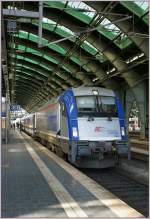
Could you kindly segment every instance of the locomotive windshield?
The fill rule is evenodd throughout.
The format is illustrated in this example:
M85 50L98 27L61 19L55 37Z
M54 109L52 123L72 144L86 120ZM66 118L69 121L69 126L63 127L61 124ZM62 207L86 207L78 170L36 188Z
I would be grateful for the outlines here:
M77 105L78 111L78 117L83 116L106 117L116 117L118 116L116 103L115 102L115 98L110 96L79 96L77 97L76 98Z

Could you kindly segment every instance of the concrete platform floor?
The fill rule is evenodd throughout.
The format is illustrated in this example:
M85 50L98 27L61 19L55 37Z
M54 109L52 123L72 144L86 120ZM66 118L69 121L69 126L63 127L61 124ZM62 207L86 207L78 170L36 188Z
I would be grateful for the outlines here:
M10 136L10 142L6 145L2 145L2 218L23 217L142 217L142 215L122 201L91 179L72 166L61 159L47 149L31 139L29 136L20 133L16 131L11 131Z

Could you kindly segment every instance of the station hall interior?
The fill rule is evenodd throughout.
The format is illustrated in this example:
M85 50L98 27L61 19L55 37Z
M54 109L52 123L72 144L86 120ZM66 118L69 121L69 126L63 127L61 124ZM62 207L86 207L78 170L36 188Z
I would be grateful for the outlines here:
M59 1L7 1L1 0L1 7L1 144L1 193L1 214L2 218L33 217L126 217L149 217L149 211L149 1L143 1Z

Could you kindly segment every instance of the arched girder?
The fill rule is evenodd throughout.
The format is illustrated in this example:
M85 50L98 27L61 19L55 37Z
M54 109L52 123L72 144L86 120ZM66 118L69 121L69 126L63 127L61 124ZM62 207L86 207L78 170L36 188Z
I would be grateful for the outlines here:
M23 88L25 87L28 88L29 91L32 92L36 92L36 88L30 85L29 83L22 81L17 80L15 86L14 84L14 88L18 87Z
M33 98L33 94L30 92L29 92L27 88L21 88L23 89L17 88L18 90L16 94L15 99L17 100L18 93L20 96L21 94L23 98L24 97L23 99L22 97L22 102L25 98L27 101L28 103L30 99Z
M60 81L59 86L62 87L64 89L68 88L69 86L67 86L64 83L62 84L62 82ZM40 95L41 92L42 91L40 87L39 92L37 92L37 94L35 95L35 98ZM58 79L57 80L55 80L58 83ZM54 77L51 79L54 80ZM23 61L23 63L27 61ZM34 66L34 64L32 64L32 66ZM21 62L19 61L19 63ZM18 62L18 61L17 61ZM31 65L31 64L30 64Z
M37 74L39 73L35 70L26 65L22 65L20 69L20 65L19 66L16 62L16 64L14 64L14 70L20 70L21 69L23 71L27 73L25 74L32 76L38 80L44 82L46 80L47 80L48 77L44 76L40 74Z
M49 76L47 79L51 77L50 73L50 71L48 72L49 71L44 71L43 68L37 68L39 67L35 64L31 64L30 62L23 60L17 60L17 63L21 64L25 64L25 65L30 67L30 68L35 70L36 71L40 73L43 73L43 75L47 76L45 75ZM66 85L67 87L67 85L62 79L58 78L57 79L53 77L54 78L51 78L51 80L57 82L55 83L59 83L57 84L65 88Z
M14 37L16 38L16 42L17 44L19 43L27 47L29 47L35 50L37 50L37 51L50 57L54 57L55 55L55 59L59 62L63 62L63 64L65 63L67 68L68 68L70 72L72 72L74 77L78 77L77 73L82 71L84 73L85 77L77 78L83 81L83 83L90 83L91 81L91 80L87 75L86 77L86 73L84 69L71 61L67 60L64 60L64 56L63 56L60 54L56 52L52 51L48 48L47 47L43 48L37 48L37 44L26 39L21 39L18 37Z
M15 81L17 82L15 83L22 82L25 84L27 84L31 86L36 89L40 88L39 87L39 83L38 85L35 81L34 83L33 80L29 79L30 78L25 79L20 76L22 75L18 75Z
M17 77L18 74L18 76L26 79L27 77L27 80L31 80L32 81L38 85L41 85L43 82L43 80L38 79L32 75L27 74L27 72L22 69L21 72L21 74L19 70L15 72L17 73L15 73Z
M54 89L55 88L49 85L49 88L46 89L46 92L43 91L43 93L42 93L42 90L40 94L41 95L41 93L43 94L44 93L45 94L48 95L48 93L58 94L57 91ZM39 88L39 86L37 86L35 87L35 85L33 85L32 80L31 83L27 82L28 84L30 84L30 86L33 86L37 89ZM19 80L19 81L22 81L22 83L24 83L24 80ZM53 83L54 84L54 83Z
M87 52L82 48L78 48L74 47L74 45L74 43L68 40L61 42L61 47L67 51L71 48L75 48L73 50L73 56L75 57L79 57L82 63L83 62L90 70L91 68L91 72L97 76L100 79L104 78L106 76L106 72L102 69L101 64L98 60L95 59L95 56L93 56ZM51 42L55 41L61 38L56 33L52 32L51 32L47 30L43 30L43 34L42 32L43 38L44 38ZM35 25L30 25L28 28L28 25L24 24L21 25L22 30L29 32L36 35L37 31L37 27L33 26ZM113 80L113 86L114 84L117 88L117 82L115 85L115 80ZM105 82L104 85L106 84ZM48 33L50 32L50 34Z
M95 58L96 51L94 50L93 52L93 48L88 45L83 43L83 44L91 49L91 52L83 47L79 46L78 49L76 46L75 48L75 43L68 39L69 40L62 41L59 45L63 50L67 52L69 49L74 47L74 50L73 57L78 58L79 58L81 52L81 59L83 64L87 64L84 62L86 57L87 60L89 56L90 60L91 59ZM62 39L62 36L60 34L49 29L45 29L43 26L43 30L42 35L43 39L49 40L48 41L49 43L53 42L57 40ZM32 34L37 37L38 26L34 24L26 25L28 24L23 23L22 22L20 31L24 31L30 33L28 34L32 33ZM74 62L75 61L71 60L72 61ZM83 55L83 59L82 57ZM85 55L85 59L84 57Z
M39 76L44 77L45 77L46 80L50 75L50 73L46 71L45 71L41 68L37 68L37 65L29 63L30 62L25 61L17 60L16 59L12 57L12 58L14 61L14 63L12 63L13 66L17 66L21 68L24 66L25 66L30 69L34 69L34 71L36 71ZM17 62L15 62L16 60Z
M34 61L41 64L46 67L49 68L50 66L51 72L54 71L57 65L52 63L41 57L36 55L37 54L32 54L27 52L23 54L19 54L19 57L23 57L22 58L22 59L27 58L29 58ZM73 86L78 86L80 84L79 81L70 74L68 74L65 70L61 71L63 70L59 70L57 74L58 75L55 75L56 78L59 77L64 79L65 82L67 79L67 83L68 82ZM19 59L21 58L19 58L17 58ZM59 75L61 76L58 76Z
M113 14L113 9L115 9L119 7L120 9L120 5L122 2L121 3L117 2L115 2L111 5L110 6L110 2L104 2L106 1L99 3L97 4L103 7L101 7L101 12L112 12ZM84 19L82 18L81 20L81 16L83 16L83 13L77 12L79 16L75 16L74 18L73 14L69 13L68 14L68 10L64 10L63 15L66 15L69 21L71 19L77 20L77 23L80 23L80 21L84 21L86 23L84 24L89 24L85 18ZM50 14L54 11L55 14L59 14L60 10L55 6L54 7L56 9L53 9L53 4L53 2L50 2L51 7L52 7L51 9L50 7L48 11L48 9L44 9L44 15L48 14L48 13ZM136 17L135 8L134 6L134 8L132 11L131 9L132 14L134 17L135 21L140 18ZM108 10L109 11L104 11L104 10L107 6ZM123 11L124 10L120 10L122 11L119 11L122 15ZM88 6L88 3L90 4L90 2L86 2L85 2ZM72 13L74 9L71 9ZM104 33L105 37L107 37L106 33L105 35ZM64 3L64 8L66 7ZM125 14L127 10L126 8L125 12ZM131 14L129 13L130 11L129 12L128 10L128 14ZM107 14L104 16L107 17ZM133 3L131 2L131 4L135 4ZM144 25L145 25L144 21L143 24ZM49 2L47 3L48 5L49 3ZM128 5L130 3L129 1ZM33 6L36 7L36 6L37 5ZM134 12L134 16L133 14ZM130 23L132 23L131 21ZM26 8L26 5L25 6ZM28 8L28 5L27 6ZM93 9L94 11L94 8Z
M79 48L75 47L75 43L71 41L68 39L69 40L62 41L61 44L59 44L64 50L69 51L71 47L72 49L73 47L73 51L72 55L76 58L80 58L80 59L83 64L84 65L88 66L94 73L95 69L93 70L92 66L89 65L92 64L87 62L90 62L92 59L92 63L94 61L96 66L98 66L102 72L101 75L104 71L104 75L105 74L104 70L101 67L101 63L97 60L95 60L95 57L96 51L95 54L92 54L88 52L82 47L80 46ZM49 41L50 42L48 43L53 42L59 39L62 39L62 37L58 34L49 30L47 30L43 29L43 33L42 34L43 38ZM30 26L29 28L26 24L22 24L21 27L21 29L27 32L31 33L35 35L37 34L37 26L30 24Z
M63 25L65 26L71 30L74 30L72 31L77 32L80 27L82 28L83 26L87 27L87 24L83 23L83 21L80 21L70 16L70 19L67 18L69 18L68 15L64 14L66 13L64 12L62 17L61 18L61 23L65 24ZM46 17L50 19L55 21L56 22L58 21L58 17L56 11L51 9L52 8L46 9L45 7L44 12L44 17ZM127 73L125 79L130 85L130 86L134 86L132 85L135 84L135 76L133 79L133 76L131 81L127 75ZM30 11L32 7L32 10L36 10L38 6L37 4L33 5L35 6L33 7L28 4L25 4L24 6L27 10L29 9ZM64 20L65 16L66 18L66 20L70 22L68 23L72 22L71 25L67 26ZM76 26L77 23L79 28L76 28L77 24ZM73 21L77 20L76 21L76 22ZM110 58L109 60L111 61ZM58 11L59 13L59 10Z
M80 12L76 12L76 9L69 7L69 10L64 10L63 11L63 15L67 16L68 21L70 19L71 19L75 20L79 27L78 29L78 33L84 26L82 24L82 22L84 22L86 26L92 23L93 22L93 18L91 18ZM53 7L53 2L50 2L51 6L52 7L47 8L47 7L44 8L43 13L44 17L46 17L53 12L53 13L57 14L57 15L62 13L62 7L58 8L55 6ZM24 9L29 10L38 11L38 6L35 2L34 7L32 4L32 6L26 2L25 1L24 8ZM110 10L112 6L112 2L109 2L109 4L107 8L107 10L111 11ZM63 8L66 9L67 6L64 4L63 3ZM57 23L59 20L58 18L55 22ZM106 37L108 36L104 34L106 38L110 39L108 38L110 37ZM60 26L61 25L64 23L60 22ZM57 1L57 4L61 4L59 3ZM104 7L104 9L102 11L106 9ZM56 3L56 2L54 3L55 5ZM47 4L49 3L48 1ZM58 28L59 30L59 25ZM114 4L116 4L115 2ZM72 11L72 15L71 13ZM62 2L61 3L62 5Z
M21 78L22 80L29 81L30 83L34 83L32 84L37 86L37 87L41 86L41 83L33 78L34 77L28 76L23 76L25 75L22 71L20 72L16 72L16 74L15 74L17 78Z
M20 93L16 98L17 103L23 108L26 109L26 106L28 102L28 99L24 99L26 98L22 99L22 95Z
M24 55L20 55L20 57L22 57L22 59L18 57L17 60L19 60L25 61L23 62L28 62L31 64L29 65L36 66L34 67L38 66L38 62L37 64L31 62L31 63L30 62L30 59L26 60L28 59L24 59L24 60L23 59L24 56L25 58L25 54ZM44 65L47 65L48 67L48 62L43 62L39 60L41 59L36 59L36 56L35 56L31 54L30 57L28 54L28 58L31 58L35 61L40 62ZM54 78L58 81L64 81L63 83L64 85L66 81L66 77L65 79L61 77L61 74L60 76L56 75L59 73L60 75L59 71L57 74L53 76L53 78ZM77 85L77 80L70 78L72 79L67 80L67 82L73 82L70 84L76 86L79 85L79 82ZM45 72L48 72L46 73L50 72L51 76L51 78L53 74L52 71L49 70L45 71L45 70L41 65L41 72L44 72L45 75ZM11 58L16 60L16 58L14 57Z
M133 22L137 24L133 27L133 23L131 19L129 20L125 20L116 24L122 32L126 33L128 36L138 47L148 58L149 56L149 49L148 51L149 45L148 38L138 37L136 36L138 35L131 35L130 32L133 32L133 28L134 30L134 32L139 33L143 33L140 29L140 27L138 27L138 23L134 22L136 21ZM87 4L99 12L101 12L104 6L108 4L108 2L104 2L104 1L100 3L95 1L89 1L85 3ZM112 15L106 14L105 17L107 17L112 23L116 20L116 16L111 14ZM116 7L115 6L112 10L112 13L120 13L120 11L117 11ZM126 15L127 13L127 8L124 12L122 9L121 13ZM131 14L129 10L128 13L129 14ZM133 11L132 16L134 12L135 11ZM135 18L136 17L132 18L135 19ZM148 32L148 27L147 30ZM136 16L135 14L134 16Z
M122 58L118 55L116 50L113 48L107 46L106 41L105 43L102 37L99 41L99 34L97 34L97 31L94 31L88 36L87 41L96 47L100 52L104 54L111 63L115 66L118 71L122 71L126 69L127 69L128 66ZM124 78L128 85L131 87L135 86L140 77L135 71L131 70L127 72L122 74L122 78ZM61 24L62 22L64 26L75 32L79 31L77 29L77 25L74 19L66 19L65 14L61 18ZM53 12L55 11L51 11L51 13L46 13L44 16L48 18L57 22L57 15ZM82 27L83 26L85 25L84 23L80 21Z
M17 93L15 95L16 99L18 95L26 97L21 99L24 100L24 99L33 97L33 95L30 91L29 93L29 90L23 88L23 89L18 88L17 91ZM23 92L22 93L22 91L23 91ZM25 91L25 92L24 93L24 91Z
M24 95L29 94L29 96L31 100L31 102L35 100L33 99L34 97L34 90L33 92L29 91L28 87L26 86L20 86L22 87L18 86L17 89L16 97L17 95L17 94L20 90L20 94L22 94L22 96L26 96ZM45 100L45 96L49 94L46 93L41 93L41 96L39 98L40 100L44 98ZM51 91L50 94L53 94ZM28 102L30 102L29 100Z
M49 85L53 91L54 93L55 89L56 89L60 86L54 81L51 82L47 82L49 83ZM34 74L34 76L38 73L32 69L31 69L27 72L31 73L32 72L33 76ZM24 71L24 69L26 70L25 71L29 70L25 68L24 67L26 66L23 65L22 71ZM42 79L42 83L43 83L48 79L46 78L44 79ZM39 77L41 77L40 75L38 78L39 81Z
M29 94L27 94L26 97L25 95L23 99L22 96L23 94L22 93L18 93L18 94L15 98L15 99L21 106L24 105L26 109L26 105L27 105L30 98L31 98L33 97ZM25 90L24 92L26 92ZM23 106L23 108L24 108L24 107Z

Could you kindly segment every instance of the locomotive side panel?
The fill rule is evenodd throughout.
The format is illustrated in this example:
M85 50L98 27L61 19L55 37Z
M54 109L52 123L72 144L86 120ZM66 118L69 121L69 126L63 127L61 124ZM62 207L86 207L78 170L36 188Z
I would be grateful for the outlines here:
M60 136L65 137L68 139L69 135L68 137L68 126L67 113L65 104L62 102L60 104Z

